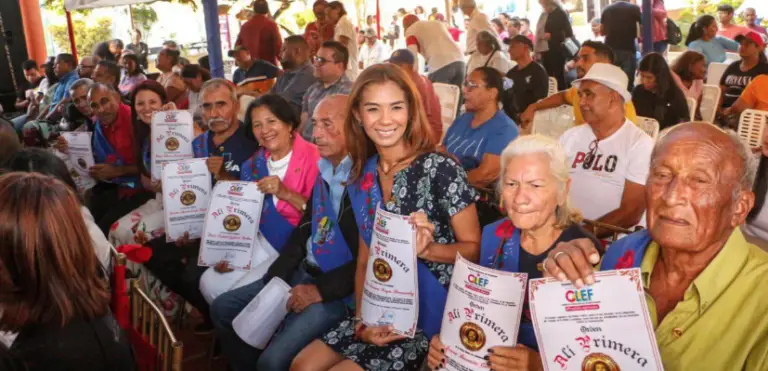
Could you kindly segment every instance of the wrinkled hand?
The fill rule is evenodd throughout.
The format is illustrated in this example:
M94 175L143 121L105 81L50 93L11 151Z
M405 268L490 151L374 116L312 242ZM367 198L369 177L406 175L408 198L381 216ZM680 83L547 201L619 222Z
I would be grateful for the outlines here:
M276 196L280 199L282 199L287 189L281 181L279 177L275 176L268 176L257 182L258 189L265 194L271 194Z
M222 260L214 266L214 270L219 273L223 273L221 274L228 273L233 271L235 270L230 267L229 268L229 263L226 261Z
M206 164L210 173L214 175L214 177L218 178L218 176L223 169L224 161L223 157L219 156L215 156L211 157L207 157Z
M119 168L113 165L105 164L94 164L89 170L90 175L94 178L100 180L104 181L116 178L122 175L122 174Z
M62 136L59 136L53 146L56 150L62 153L67 154L69 153L68 148L68 143L66 139Z
M434 240L435 225L429 221L428 216L422 211L410 213L409 218L410 223L416 228L416 241L415 241L417 256L423 258L427 255L429 246Z
M494 347L489 350L489 358L490 368L495 371L539 371L544 369L539 354L533 350L521 344L519 344L514 347Z
M435 370L444 368L446 362L444 352L444 346L440 340L439 335L435 335L430 342L427 358L427 363L431 370Z
M356 328L359 330L355 332L358 334L359 339L367 343L379 346L384 346L392 342L401 340L406 338L406 336L393 333L391 326L382 326L368 327L361 323L358 323Z
M316 303L322 302L322 298L316 285L312 284L304 284L293 287L290 291L291 295L285 308L296 313L300 313L307 307Z
M554 277L560 281L571 281L575 287L579 288L583 287L585 283L590 285L595 282L593 274L595 269L592 267L600 261L600 256L598 250L590 239L584 238L565 242L560 242L548 255L543 263L544 275Z

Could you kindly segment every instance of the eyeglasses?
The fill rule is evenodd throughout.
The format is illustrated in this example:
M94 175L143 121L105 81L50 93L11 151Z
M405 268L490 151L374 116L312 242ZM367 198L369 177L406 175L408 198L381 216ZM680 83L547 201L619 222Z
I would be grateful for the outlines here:
M313 59L313 62L318 65L321 66L327 63L338 63L334 61L327 59L324 58L319 56L315 56Z
M590 143L589 148L589 153L586 154L584 161L582 165L584 169L589 169L593 166L593 161L595 161L596 155L599 155L598 150L599 150L598 145L598 139L595 139Z
M464 80L463 87L466 89L470 91L475 89L476 88L481 87L480 85L474 82L467 80L465 82Z

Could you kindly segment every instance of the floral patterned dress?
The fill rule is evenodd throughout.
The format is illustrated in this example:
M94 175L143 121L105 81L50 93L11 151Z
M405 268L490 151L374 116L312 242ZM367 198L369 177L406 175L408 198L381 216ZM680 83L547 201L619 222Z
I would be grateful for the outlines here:
M383 207L387 211L402 215L407 215L413 212L424 211L435 226L434 240L440 244L450 244L456 241L450 223L452 217L476 201L477 195L474 189L469 185L466 173L460 165L450 158L438 153L428 153L418 157L406 168L395 173L391 197ZM348 318L322 336L322 340L335 351L369 371L418 370L428 350L429 340L422 330L418 330L414 338L394 342L382 347L360 341L354 336L355 323L352 318ZM449 285L453 269L453 264L431 262L419 259L420 262L424 263L446 289Z

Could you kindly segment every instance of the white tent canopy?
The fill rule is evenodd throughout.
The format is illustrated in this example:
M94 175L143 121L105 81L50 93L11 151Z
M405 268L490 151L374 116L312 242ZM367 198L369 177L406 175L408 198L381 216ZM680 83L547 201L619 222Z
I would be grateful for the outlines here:
M70 11L81 9L85 9L118 6L152 2L156 0L64 0L65 10Z
M759 18L761 17L764 18L768 17L768 1L764 0L745 0L743 4L737 9L736 13L740 14L747 8L754 8Z

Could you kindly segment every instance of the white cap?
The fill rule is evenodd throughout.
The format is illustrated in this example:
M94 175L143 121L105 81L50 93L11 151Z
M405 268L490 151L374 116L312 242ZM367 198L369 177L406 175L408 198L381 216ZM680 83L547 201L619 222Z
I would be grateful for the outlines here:
M605 63L594 63L584 77L573 82L572 86L578 88L582 81L593 81L605 86L621 95L625 102L631 101L631 95L627 88L629 80L625 72L620 68L614 65Z

